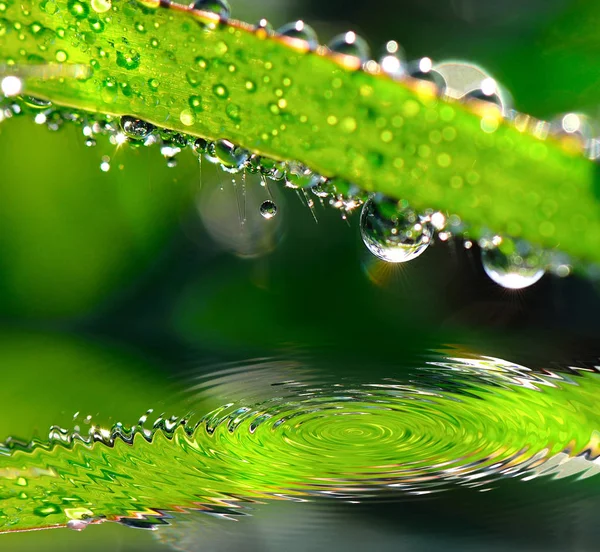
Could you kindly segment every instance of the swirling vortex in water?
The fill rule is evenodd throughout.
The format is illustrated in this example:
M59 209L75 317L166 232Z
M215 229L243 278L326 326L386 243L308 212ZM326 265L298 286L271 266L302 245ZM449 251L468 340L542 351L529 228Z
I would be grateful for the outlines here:
M433 493L461 485L483 488L500 477L589 476L597 473L599 414L594 405L600 387L596 369L534 372L516 364L487 358L450 358L428 364L415 383L391 380L363 383L351 380L333 382L309 372L286 367L296 377L281 379L281 366L264 365L260 370L222 372L194 388L196 404L242 393L243 398L224 404L193 422L191 417L156 420L152 428L146 427L146 416L135 427L92 428L87 436L53 429L49 443L7 443L0 456L0 530L12 530L64 525L68 520L148 520L164 524L165 512L184 509L217 510L240 502L272 498L303 500L319 495L345 498Z

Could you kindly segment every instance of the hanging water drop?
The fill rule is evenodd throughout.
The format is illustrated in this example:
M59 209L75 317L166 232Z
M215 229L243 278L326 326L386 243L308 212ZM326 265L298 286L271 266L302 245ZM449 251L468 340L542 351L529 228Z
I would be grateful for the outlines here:
M248 151L238 146L227 140L222 139L212 143L209 147L209 160L220 164L223 170L230 173L235 173L240 172L243 168L250 155Z
M484 247L481 252L483 267L486 273L494 282L507 289L521 289L531 286L540 280L545 273L545 265L543 252L522 240L513 240L506 238L496 239L497 247Z
M260 213L262 217L268 220L276 216L277 212L277 206L273 201L269 200L265 200L260 207Z
M334 52L358 58L363 64L370 59L370 48L365 40L352 31L348 31L333 38L328 45L329 49Z
M286 187L294 189L305 188L311 188L316 185L322 180L321 176L315 173L302 164L295 162L290 162L287 164L286 177Z
M66 524L68 529L79 532L84 530L89 525L90 521L85 519L71 519Z
M225 0L196 0L189 5L190 8L195 10L213 13L218 15L222 20L226 20L230 17L231 13L231 9L228 2Z
M309 49L312 50L316 49L318 45L318 38L315 32L312 28L299 19L298 21L286 24L277 31L280 35L303 41L307 43Z
M424 57L410 64L407 69L408 75L412 78L434 87L436 92L440 94L444 93L446 86L446 82L443 76L437 71L433 69L433 64L430 58Z
M376 200L372 198L367 201L362 210L360 224L362 238L369 251L381 260L392 263L407 262L421 255L431 243L433 232L430 224L422 220L411 208L399 208L397 203L388 199Z
M148 135L152 133L155 127L151 124L130 116L122 116L120 122L124 134L131 139L142 140L148 137Z

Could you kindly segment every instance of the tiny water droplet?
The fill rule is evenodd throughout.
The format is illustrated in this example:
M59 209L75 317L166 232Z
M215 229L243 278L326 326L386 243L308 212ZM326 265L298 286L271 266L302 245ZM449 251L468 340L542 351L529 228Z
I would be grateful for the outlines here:
M363 241L371 253L382 260L393 263L409 262L422 254L430 244L433 232L430 223L421 220L417 213L409 208L399 208L396 202L384 198L376 201L373 197L367 201L362 210L360 224L361 234Z
M483 247L481 252L483 267L486 273L494 282L507 289L521 289L531 286L540 280L545 272L545 265L543 252L522 240L512 240L508 238L502 238L497 246Z
M271 219L276 216L277 212L277 206L273 201L269 200L265 200L260 207L260 213L263 218L267 219Z
M334 52L358 58L363 64L370 59L370 48L365 40L352 31L348 31L333 38L328 45L329 49Z
M132 139L143 140L156 128L151 124L130 116L122 116L120 121L123 132L126 136Z
M218 162L226 172L235 173L240 172L243 168L250 155L248 151L238 146L227 140L222 139L211 144L209 148L209 160Z
M310 50L316 49L318 45L318 38L314 30L308 25L302 21L298 20L287 24L277 30L280 35L285 36L306 42Z
M228 2L225 0L196 0L189 5L190 8L195 10L208 12L217 14L222 20L226 20L230 17L231 13L231 9Z

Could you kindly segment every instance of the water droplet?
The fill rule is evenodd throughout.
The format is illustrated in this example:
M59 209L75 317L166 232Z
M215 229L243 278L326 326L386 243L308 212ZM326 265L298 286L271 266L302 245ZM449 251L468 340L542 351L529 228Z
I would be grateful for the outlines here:
M156 128L151 124L130 116L122 116L120 121L123 132L129 138L137 140L142 140L148 137L148 135Z
M318 38L315 32L312 28L299 19L298 21L286 24L277 31L280 35L306 42L307 45L310 50L316 49L318 45Z
M18 77L9 75L3 78L0 84L1 89L3 94L7 97L11 97L20 94L22 87L22 81Z
M435 87L435 92L441 94L446 90L446 82L443 76L437 71L433 69L433 64L430 58L424 57L410 64L407 69L407 74L412 78L423 82Z
M545 272L545 265L543 252L522 240L512 240L505 237L500 240L496 240L497 247L484 247L481 251L483 267L486 273L494 282L507 289L521 289L531 286L540 280Z
M370 59L370 48L365 40L352 31L348 31L333 38L328 45L329 49L334 52L358 58L363 64Z
M193 151L199 154L205 153L208 149L209 143L208 141L202 138L197 138L192 145Z
M231 8L226 0L196 0L189 5L191 9L213 13L217 14L223 20L227 20L230 16L231 12Z
M225 172L236 173L242 170L250 155L248 151L238 146L227 140L218 140L209 146L209 160L219 163Z
M261 18L256 24L255 26L255 30L264 32L269 34L273 32L273 27L269 21L265 18Z
M433 232L429 223L421 220L417 213L409 208L399 208L397 203L391 200L383 199L376 200L372 198L366 202L362 210L360 223L362 239L371 253L382 260L393 263L407 262L421 255L430 244Z
M321 176L315 173L302 164L295 162L290 162L287 164L286 177L286 186L293 189L304 188L311 188L320 182L322 178Z
M88 520L82 519L72 519L67 522L67 528L78 532L82 531L88 526L90 522Z
M33 510L35 515L42 517L46 517L50 515L62 513L60 506L53 504L47 504L38 507Z
M88 16L89 12L89 8L87 4L78 0L70 0L67 5L68 9L72 16L78 19L84 19Z
M218 84L213 86L213 93L218 97L221 99L226 99L229 97L229 93L227 88L223 85L222 84Z
M63 50L57 50L55 57L56 61L59 63L64 63L68 58L68 54Z
M35 97L29 96L22 96L21 98L25 104L29 107L33 109L39 110L43 110L47 109L53 105L50 101Z
M385 46L384 51L379 61L382 71L395 78L399 78L405 74L406 70L403 51L397 41L388 41Z
M260 207L260 213L263 218L267 219L271 219L276 216L277 212L277 206L273 201L269 200L265 200Z
M508 108L502 98L495 80L491 78L485 78L482 82L480 87L465 94L462 99L467 102L471 101L479 102L485 109L485 106L498 109L502 115L507 114Z
M138 68L140 64L140 54L132 50L132 51L126 53L118 51L116 57L117 65L125 69L129 70L133 70Z
M94 11L98 13L104 13L110 10L112 6L112 4L111 0L91 0L91 6Z

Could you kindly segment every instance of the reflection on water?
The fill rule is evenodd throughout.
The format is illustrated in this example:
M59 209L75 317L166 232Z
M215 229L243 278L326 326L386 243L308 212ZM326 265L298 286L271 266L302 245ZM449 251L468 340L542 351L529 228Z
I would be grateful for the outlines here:
M389 515L393 503L407 521L425 500L432 509L462 506L475 512L495 494L503 501L503 490L510 487L519 500L558 484L564 477L570 486L595 485L594 479L573 483L596 475L600 418L594 402L600 388L596 369L569 369L536 371L496 358L471 356L457 351L433 354L400 378L384 377L362 366L362 376L333 377L301 360L264 360L226 367L190 383L187 395L177 402L190 411L184 418L146 415L133 428L118 424L111 429L92 426L87 435L53 428L49 442L7 442L0 452L0 522L2 531L66 525L79 529L90 523L111 520L142 528L158 528L158 537L189 551L196 531L205 535L203 543L220 541L206 550L239 550L238 538L252 542L261 550L280 549L276 539L291 539L298 528L315 533L325 523L333 536L351 519L364 520L360 508ZM357 540L349 538L348 549L356 549Z

